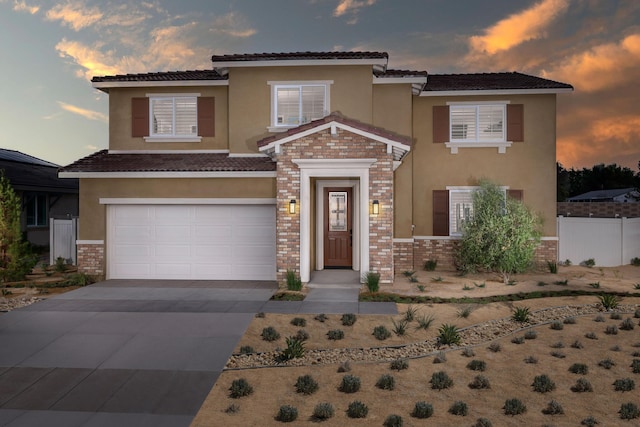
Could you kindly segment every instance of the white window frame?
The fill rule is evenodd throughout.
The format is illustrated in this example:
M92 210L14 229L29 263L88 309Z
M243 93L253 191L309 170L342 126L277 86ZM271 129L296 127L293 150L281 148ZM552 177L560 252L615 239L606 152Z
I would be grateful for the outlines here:
M506 153L506 148L511 147L513 141L507 141L506 134L507 136L506 115L507 105L511 101L477 101L475 102L446 102L449 107L449 141L445 142L445 146L450 149L451 154L457 154L459 148L489 148L493 147L498 148L498 153L502 154ZM479 125L479 111L482 106L493 106L502 108L503 112L502 124L502 129L503 137L492 139L479 139L478 136L480 132ZM476 137L473 139L453 139L453 112L456 107L471 107L475 108L475 133Z
M454 206L452 194L457 193L465 193L469 194L469 201L471 204L471 217L473 214L473 201L472 196L473 192L479 189L479 186L447 186L446 188L449 192L449 235L453 237L461 237L463 232L459 231L462 227L462 224L456 227L453 226L458 224L458 219L456 214L457 210L456 206ZM503 191L505 203L506 201L508 186L500 186L499 188Z
M302 125L307 122L301 122L293 124L281 123L278 122L277 96L277 90L283 88L296 88L301 89L306 86L324 86L325 91L324 96L324 104L323 113L325 116L329 114L330 108L330 87L333 83L332 79L324 81L269 81L267 82L270 87L271 95L271 122L268 128L269 132L282 132L288 129Z
M201 142L201 138L198 134L197 124L198 118L198 98L201 93L155 93L146 95L149 99L149 136L144 137L146 142ZM195 134L189 134L183 135L179 134L175 134L176 124L176 115L175 106L176 100L181 98L191 98L195 100L196 106L195 123L194 125L196 130ZM174 132L173 134L154 134L153 100L171 100L173 105L172 117L173 116L172 128Z

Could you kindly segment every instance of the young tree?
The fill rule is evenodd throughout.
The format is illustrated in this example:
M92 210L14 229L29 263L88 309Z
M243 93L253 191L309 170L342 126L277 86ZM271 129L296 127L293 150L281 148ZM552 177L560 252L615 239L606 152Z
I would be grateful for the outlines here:
M488 181L481 181L479 189L473 193L473 217L463 225L463 235L457 254L458 268L465 272L484 271L493 271L502 275L504 282L508 283L511 274L525 271L531 266L534 256L535 250L539 243L541 234L540 229L542 222L533 212L522 203L506 196L504 190L495 184Z

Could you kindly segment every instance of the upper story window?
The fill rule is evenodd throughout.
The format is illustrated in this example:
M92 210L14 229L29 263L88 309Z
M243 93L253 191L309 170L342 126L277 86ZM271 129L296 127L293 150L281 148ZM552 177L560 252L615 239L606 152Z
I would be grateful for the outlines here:
M321 82L269 82L272 88L272 116L270 130L273 131L283 130L289 127L295 127L323 117L327 115L329 111L329 87L332 82L328 81Z
M173 137L186 136L190 137L198 135L197 128L197 96L166 96L158 97L154 96L150 98L150 127L151 131L150 136L162 136Z
M48 209L47 196L44 194L27 194L26 199L26 208L27 226L31 227L46 226L48 223Z

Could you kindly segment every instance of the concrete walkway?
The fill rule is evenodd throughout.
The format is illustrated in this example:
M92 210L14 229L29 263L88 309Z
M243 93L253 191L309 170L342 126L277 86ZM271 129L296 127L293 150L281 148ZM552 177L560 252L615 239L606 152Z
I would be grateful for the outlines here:
M296 313L396 313L395 304L357 302L357 289L313 289L303 302L268 301L277 286L271 282L146 281L121 281L112 280L75 290L0 316L0 426L20 427L35 426L120 426L185 427L189 425L221 372L229 356L257 312Z

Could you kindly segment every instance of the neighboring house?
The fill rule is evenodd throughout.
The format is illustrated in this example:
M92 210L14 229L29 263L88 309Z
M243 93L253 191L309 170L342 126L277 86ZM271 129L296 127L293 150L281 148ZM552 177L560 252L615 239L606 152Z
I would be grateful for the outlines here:
M636 202L640 202L640 193L634 188L625 188L621 189L614 189L590 191L579 195L567 198L567 202L615 202L619 203Z
M547 196L556 189L556 94L573 91L570 85L514 72L481 74L431 75L424 71L388 70L388 54L375 52L308 52L300 53L214 55L211 70L94 77L92 86L109 94L109 148L62 168L60 177L80 178L80 211L85 220L80 224L79 263L82 270L112 278L284 280L287 269L297 270L305 283L316 269L343 268L381 273L381 282L392 282L394 272L421 268L427 259L438 259L438 266L453 266L453 248L463 221L472 213L471 194L479 178L487 178L505 187L505 193L520 199L545 218L544 235L537 259L557 259L556 202Z
M49 219L53 217L58 218L77 217L79 208L78 194L79 190L79 184L77 179L58 179L58 170L60 166L25 154L14 150L0 149L0 168L22 202L21 227L28 241L35 245L48 247L50 234L49 225Z

